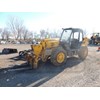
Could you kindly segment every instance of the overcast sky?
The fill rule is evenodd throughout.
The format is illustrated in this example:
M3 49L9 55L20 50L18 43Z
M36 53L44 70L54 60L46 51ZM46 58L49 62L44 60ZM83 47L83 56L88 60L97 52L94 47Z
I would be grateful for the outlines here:
M79 27L85 29L89 32L95 31L96 32L100 32L100 12L100 5L99 0L16 0L18 1L12 0L3 0L1 1L0 2L0 10L3 12L16 12L14 13L0 13L0 26L4 26L4 24L7 20L7 16L10 15L14 15L18 16L24 20L26 26L31 30L38 30L44 28L48 28L52 29L53 28L58 29L64 27ZM23 13L15 13L17 12L25 12ZM27 12L29 13L24 13Z

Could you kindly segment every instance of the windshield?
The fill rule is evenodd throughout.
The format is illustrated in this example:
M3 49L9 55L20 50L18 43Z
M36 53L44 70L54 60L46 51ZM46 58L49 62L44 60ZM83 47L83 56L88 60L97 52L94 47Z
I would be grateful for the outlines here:
M64 41L69 42L70 37L72 32L72 30L64 30L61 38L61 41Z

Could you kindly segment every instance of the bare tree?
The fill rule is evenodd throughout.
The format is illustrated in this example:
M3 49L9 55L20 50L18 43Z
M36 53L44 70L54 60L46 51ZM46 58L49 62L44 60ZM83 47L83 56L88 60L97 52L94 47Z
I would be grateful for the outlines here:
M50 33L49 29L45 29L47 30L40 30L41 39L42 38L50 38Z
M1 38L2 28L0 28L0 40Z
M46 31L45 38L50 38L51 37L50 30L48 28Z
M0 34L2 32L2 28L0 28Z
M3 40L7 40L8 42L10 35L10 30L9 32L8 28L4 28L2 31L1 35L2 39Z
M23 26L22 33L22 37L25 41L28 37L28 35L29 31L24 27Z
M33 32L29 31L29 33L28 38L32 40L33 38Z
M41 31L40 29L40 32L41 38L45 38L46 31L42 29Z
M29 31L26 27L23 27L22 31L20 32L22 32L21 35L22 39L26 40L30 38L32 39L33 37L33 33Z
M7 22L8 26L9 30L10 29L16 40L20 38L21 39L22 38L21 35L23 27L24 27L23 22L20 18L16 17L10 17L8 23Z

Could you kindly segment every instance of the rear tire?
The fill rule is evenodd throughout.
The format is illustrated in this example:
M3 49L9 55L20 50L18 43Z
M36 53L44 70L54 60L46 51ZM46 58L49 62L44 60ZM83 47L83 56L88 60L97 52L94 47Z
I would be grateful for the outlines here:
M81 46L78 52L78 55L81 60L83 60L87 57L88 53L88 48L86 46L82 46L82 48Z
M52 52L51 57L51 63L56 66L60 66L64 64L65 64L65 63L67 59L67 55L65 50L61 47L59 47L55 48Z

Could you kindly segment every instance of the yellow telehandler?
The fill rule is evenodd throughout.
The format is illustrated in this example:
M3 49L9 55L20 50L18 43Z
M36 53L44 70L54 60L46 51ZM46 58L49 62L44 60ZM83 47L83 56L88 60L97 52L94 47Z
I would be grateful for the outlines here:
M32 44L31 47L32 51L25 54L25 58L27 61L32 67L33 68L37 68L38 66L38 64L39 60L43 60L41 61L46 62L49 58L51 62L51 63L55 65L56 66L60 66L67 62L67 57L72 57L74 55L78 55L80 59L84 60L87 56L88 54L88 50L87 46L88 44L88 40L85 36L84 38L84 33L82 29L76 28L64 28L61 30L63 30L61 34L61 37L58 39L44 39L39 42L41 43L36 44Z

